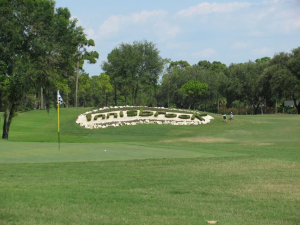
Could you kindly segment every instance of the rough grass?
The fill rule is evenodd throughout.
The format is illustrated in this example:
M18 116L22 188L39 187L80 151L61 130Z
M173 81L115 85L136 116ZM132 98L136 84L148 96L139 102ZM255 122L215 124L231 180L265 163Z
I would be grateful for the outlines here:
M56 115L53 109L48 116L45 111L37 111L21 114L13 120L9 141L0 140L0 224L206 224L205 220L220 220L219 224L300 224L300 154L299 149L300 117L296 115L235 116L234 121L222 122L221 115L213 115L217 118L210 124L197 126L145 125L93 130L85 130L74 123L77 115L89 109L61 109L61 124L62 140L61 151L57 150Z

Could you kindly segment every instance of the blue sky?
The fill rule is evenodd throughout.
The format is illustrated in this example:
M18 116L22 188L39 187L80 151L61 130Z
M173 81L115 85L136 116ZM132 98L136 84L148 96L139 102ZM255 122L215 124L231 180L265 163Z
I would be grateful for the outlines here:
M283 51L288 52L293 49L300 46L300 0L234 0L208 0L204 1L198 0L120 0L101 1L95 0L76 1L72 0L56 0L56 7L68 7L73 17L78 18L78 24L84 28L87 36L95 41L96 46L90 49L98 51L100 58L95 65L85 64L84 69L91 75L98 75L102 72L101 67L102 61L106 60L108 54L121 43L131 43L135 41L147 40L155 43L163 58L169 58L173 61L186 60L192 65L201 60L218 61L227 64L245 62L266 56L272 57L276 53Z

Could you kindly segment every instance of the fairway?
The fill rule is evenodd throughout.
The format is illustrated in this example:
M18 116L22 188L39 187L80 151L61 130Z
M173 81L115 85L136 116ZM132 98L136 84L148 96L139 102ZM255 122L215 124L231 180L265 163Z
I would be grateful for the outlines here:
M59 151L57 140L57 117L55 109L48 114L44 110L21 113L13 120L9 141L0 140L0 180L1 184L0 195L0 224L207 224L204 220L220 220L219 224L300 224L300 188L300 155L299 151L300 119L299 115L279 115L235 116L233 121L223 122L220 115L210 114L216 118L210 124L194 126L148 125L131 126L93 130L84 129L74 123L80 113L90 110L85 108L61 109L61 147Z

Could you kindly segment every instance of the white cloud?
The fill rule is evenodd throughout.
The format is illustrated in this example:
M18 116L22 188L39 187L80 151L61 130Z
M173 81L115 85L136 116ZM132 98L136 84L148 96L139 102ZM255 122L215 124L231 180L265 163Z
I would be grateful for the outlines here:
M101 24L99 32L100 37L101 36L109 36L109 35L118 33L122 29L126 27L126 26L144 24L150 22L152 20L156 21L161 19L166 16L167 12L161 10L147 11L146 12L145 10L137 13L132 13L129 15L113 15L111 16Z
M97 36L94 30L92 29L89 29L85 30L86 35L87 33L87 38L90 39L91 39L95 40L97 37Z
M178 15L181 16L188 17L196 15L202 15L214 13L227 13L239 10L245 8L247 8L251 6L251 3L247 2L243 2L223 3L215 3L217 2L211 3L205 2L200 4L199 4L196 6L191 7L187 9L184 9L178 12Z
M176 37L179 32L180 32L180 28L179 27L175 25L171 25L171 24L167 22L163 22L161 21L153 25L155 34L159 37L161 42L162 42L170 38L172 38Z
M202 51L193 53L193 56L196 57L205 58L209 58L213 56L216 52L217 51L211 48L208 48Z

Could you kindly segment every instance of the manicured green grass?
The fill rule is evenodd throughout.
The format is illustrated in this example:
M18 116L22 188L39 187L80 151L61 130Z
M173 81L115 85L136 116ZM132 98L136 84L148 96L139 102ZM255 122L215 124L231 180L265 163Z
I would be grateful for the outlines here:
M146 125L91 130L87 130L75 124L76 116L90 109L61 109L61 148L59 152L57 142L56 113L53 109L49 115L44 111L34 111L20 114L13 121L9 141L0 140L0 224L206 224L205 220L220 220L219 224L300 224L300 149L299 145L300 127L300 115L275 115L235 116L234 121L222 122L221 115L215 115L215 119L211 124L195 126Z

